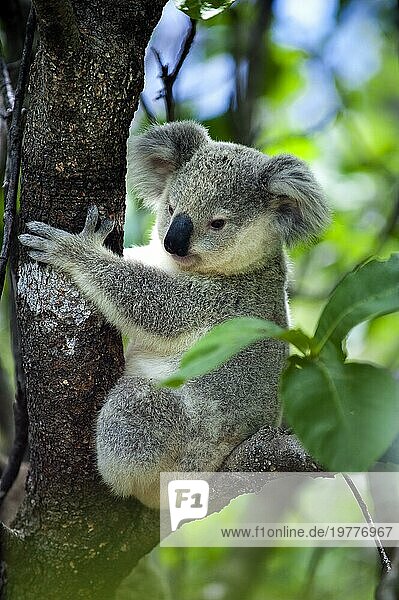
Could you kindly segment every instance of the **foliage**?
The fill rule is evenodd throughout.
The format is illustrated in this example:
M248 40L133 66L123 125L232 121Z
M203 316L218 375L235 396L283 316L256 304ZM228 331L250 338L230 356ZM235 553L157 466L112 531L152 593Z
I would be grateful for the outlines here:
M181 10L193 19L203 19L205 20L214 17L222 12L232 4L235 0L175 0L176 7Z

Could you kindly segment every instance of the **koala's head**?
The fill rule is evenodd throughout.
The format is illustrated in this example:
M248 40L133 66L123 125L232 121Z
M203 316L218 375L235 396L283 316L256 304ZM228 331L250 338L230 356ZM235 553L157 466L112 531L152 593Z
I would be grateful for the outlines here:
M132 142L132 180L137 193L156 214L158 233L164 247L181 269L202 273L227 274L249 271L267 262L267 258L285 243L289 245L317 234L328 221L328 213L322 191L305 163L292 155L267 156L253 149L236 144L212 141L205 128L193 122L186 121L154 126Z

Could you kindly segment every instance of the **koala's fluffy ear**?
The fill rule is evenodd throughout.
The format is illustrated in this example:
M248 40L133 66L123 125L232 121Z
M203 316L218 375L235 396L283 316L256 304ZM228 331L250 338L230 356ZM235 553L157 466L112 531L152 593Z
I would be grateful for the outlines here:
M194 153L204 144L210 141L207 130L197 123L189 121L183 121L152 126L144 133L134 138L130 146L131 172L131 183L138 194L150 208L155 208L160 196L164 190L169 176L185 163L190 160Z
M286 243L290 245L304 239L313 237L326 227L330 219L330 214L326 204L323 192L306 163L292 155L283 154L272 157L267 161L265 170L263 174L263 184L267 186L269 201L269 207L275 215L277 227Z

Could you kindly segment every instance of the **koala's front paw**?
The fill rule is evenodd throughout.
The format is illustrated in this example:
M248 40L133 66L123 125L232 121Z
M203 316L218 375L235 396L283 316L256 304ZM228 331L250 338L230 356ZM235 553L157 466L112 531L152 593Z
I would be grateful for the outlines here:
M63 230L54 228L44 223L34 221L27 223L26 228L32 233L23 234L19 236L20 243L28 248L28 255L35 260L48 264L54 264L66 240L73 237L73 235Z
M26 227L30 233L20 235L19 239L21 243L28 248L28 255L32 258L43 263L54 265L62 269L67 269L68 262L74 259L80 259L88 245L101 246L106 238L112 230L114 226L114 222L107 218L102 220L98 229L96 229L99 217L97 206L91 206L88 210L85 225L81 233L77 235L69 233L63 230L55 228L41 222L33 222L27 223Z

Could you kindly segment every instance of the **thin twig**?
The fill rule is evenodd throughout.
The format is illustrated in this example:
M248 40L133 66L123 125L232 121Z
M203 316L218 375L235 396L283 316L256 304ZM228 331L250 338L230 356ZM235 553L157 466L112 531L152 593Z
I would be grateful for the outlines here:
M173 85L175 81L191 48L193 42L195 37L196 31L196 22L194 19L190 19L190 25L187 32L186 36L183 42L179 51L178 58L176 65L169 77Z
M375 527L373 519L364 500L355 484L349 475L345 473L341 473L356 500L366 522L371 526ZM374 541L377 548L379 554L382 567L384 574L392 570L391 562L386 552L378 535L376 534L374 537Z
M3 97L4 105L6 112L12 111L14 104L15 99L14 97L14 93L11 82L8 67L3 58L4 57L0 57L1 75L0 74L1 92Z
M185 60L190 50L196 34L196 22L194 19L190 19L190 24L185 37L179 51L175 67L172 71L169 71L169 66L163 63L162 59L159 53L156 49L152 49L160 68L160 77L163 83L163 88L156 99L162 98L164 99L166 112L166 121L175 121L175 102L173 92L173 87Z
M7 165L7 172L10 180L6 186L3 245L0 258L0 296L4 286L5 273L15 229L16 206L21 158L21 149L23 129L22 118L22 109L28 83L32 48L36 22L33 9L31 11L27 23L25 40L14 103L11 126L9 133L9 151ZM14 406L15 436L13 445L7 465L0 481L0 506L18 474L27 444L27 435L28 429L24 379L20 349L19 331L15 315L15 274L11 268L11 288L13 293L12 316L13 349L16 368L16 396Z
M3 291L7 264L10 254L12 236L15 230L15 219L21 156L21 150L23 129L22 116L23 104L28 84L34 35L36 27L35 11L31 8L26 27L25 41L22 56L15 96L11 103L11 96L8 96L9 108L13 110L8 139L8 152L6 172L6 179L4 187L4 219L3 242L0 254L0 299ZM27 412L23 380L18 376L19 368L17 363L16 373L17 377L17 390L14 408L15 430L15 437L12 450L6 467L3 472L0 482L0 507L18 474L27 444ZM4 528L0 526L0 596L3 596L7 577L6 572L6 565L3 554L3 538Z
M10 253L12 231L15 218L21 157L21 150L23 131L22 110L28 84L33 41L36 25L34 10L32 8L27 21L25 44L24 46L16 91L8 140L8 155L5 182L4 183L4 220L3 241L0 253L0 299L4 286L6 269Z
M8 461L1 478L0 483L0 508L19 473L22 461L24 457L27 445L28 430L26 414L26 408L24 402L20 402L20 398L25 398L22 388L17 387L16 400L14 404L15 437L12 449L8 458Z
M10 388L7 374L0 355L0 434L4 441L7 449L9 449L12 439L12 417L10 409L12 402L12 393ZM1 477L1 473L4 468L2 469L0 464L0 479ZM1 463L1 456L0 461Z
M26 401L25 382L25 378L22 361L20 333L16 313L16 275L14 267L16 265L11 264L11 321L12 343L13 354L15 365L16 395L13 407L14 415L14 440L7 464L2 474L0 481L0 508L3 501L18 475L22 461L24 457L28 440L28 417Z

